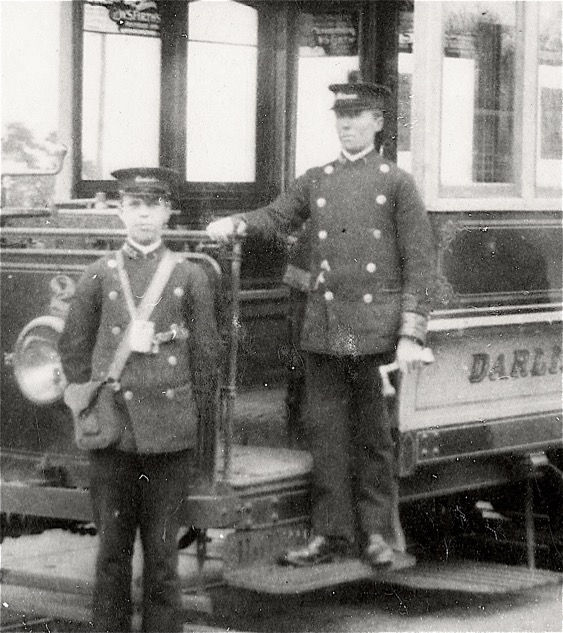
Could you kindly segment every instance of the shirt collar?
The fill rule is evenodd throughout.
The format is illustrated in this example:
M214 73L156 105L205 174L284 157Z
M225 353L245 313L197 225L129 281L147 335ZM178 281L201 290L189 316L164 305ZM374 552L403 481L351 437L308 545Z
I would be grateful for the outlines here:
M347 151L342 147L342 155L349 161L353 163L365 157L374 150L374 144L372 144L366 148L358 153L352 154Z
M141 245L131 238L128 238L125 244L126 250L132 249L135 251L142 253L145 257L157 250L162 244L162 239L159 239L155 242L148 245Z

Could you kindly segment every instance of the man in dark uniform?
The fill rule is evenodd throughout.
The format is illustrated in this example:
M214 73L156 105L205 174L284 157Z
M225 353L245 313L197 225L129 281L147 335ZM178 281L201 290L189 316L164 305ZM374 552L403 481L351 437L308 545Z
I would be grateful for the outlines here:
M93 625L96 632L131 631L133 609L131 596L132 556L138 527L143 549L143 631L182 631L177 545L179 512L190 476L194 471L199 410L215 400L220 345L210 281L202 268L174 254L175 263L160 298L140 330L133 329L130 340L133 348L115 390L112 406L120 427L118 441L105 448L89 451L92 502L99 540L93 601ZM117 348L165 253L170 253L160 237L171 213L171 197L179 176L171 170L156 168L135 168L115 171L121 194L121 217L127 229L127 240L121 249L107 254L86 269L73 298L59 346L65 377L74 385L105 378ZM72 407L71 397L64 399Z
M434 271L434 238L425 210L411 176L377 154L373 138L382 128L386 89L377 85L358 82L329 86L335 94L336 125L343 150L334 162L307 171L266 208L214 221L208 228L210 237L220 240L256 232L268 237L292 232L308 219L311 228L310 283L300 342L306 353L306 428L314 463L313 484L312 536L305 548L287 552L282 561L293 565L313 565L350 553L354 541L361 548L365 561L374 566L389 564L394 561L393 536L396 531L397 499L389 416L381 392L380 365L390 362L395 355L402 372L414 371L422 364L430 293Z

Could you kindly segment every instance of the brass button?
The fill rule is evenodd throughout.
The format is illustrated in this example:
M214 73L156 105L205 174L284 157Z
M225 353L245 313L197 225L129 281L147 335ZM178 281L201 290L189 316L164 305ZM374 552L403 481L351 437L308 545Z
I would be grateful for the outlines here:
M321 230L318 232L318 236L320 240L324 240L327 238L328 234L326 230Z
M373 300L373 295L368 293L363 296L363 299L366 304L367 304L371 303Z
M376 270L376 264L372 262L371 262L366 265L366 270L370 273L374 273Z
M382 205L384 205L387 201L387 199L385 195L381 194L377 196L376 199L377 204Z
M168 359L168 363L172 366L176 366L178 364L178 360L176 356L170 356Z
M376 239L380 239L382 235L381 230L377 229L374 229L373 231L373 235Z
M182 297L184 294L184 289L180 287L176 287L173 292L175 296L180 297Z
M174 389L168 389L165 393L166 397L169 399L173 399L175 395L175 393Z
M324 168L324 172L328 175L332 174L334 172L334 168L332 165L328 165Z
M326 301L332 301L334 297L334 296L333 292L329 291L327 291L324 293L324 297Z
M122 331L120 327L119 326L115 326L111 328L113 329L111 330L113 335L118 336L121 332Z
M128 390L124 392L124 398L129 401L133 399L133 395L132 391Z
M117 261L113 259L109 259L111 260L108 260L107 265L109 268L113 268L117 267Z
M317 199L317 206L320 208L322 208L326 206L326 199L322 198L318 198L320 199Z
M388 173L390 170L390 168L388 164L382 164L380 167L380 171L383 173Z
M117 299L118 295L118 292L114 290L111 290L108 295L109 299L113 301Z

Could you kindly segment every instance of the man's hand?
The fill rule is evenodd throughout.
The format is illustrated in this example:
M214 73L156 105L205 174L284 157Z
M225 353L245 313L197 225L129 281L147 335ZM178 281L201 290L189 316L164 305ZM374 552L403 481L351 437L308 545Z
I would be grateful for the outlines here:
M206 231L210 238L217 242L228 243L234 236L242 236L246 235L246 223L241 220L235 220L230 217L225 217L210 223L207 227Z
M396 354L396 361L400 371L404 374L410 373L419 369L423 364L428 362L428 351L419 343L409 338L401 337L398 342Z

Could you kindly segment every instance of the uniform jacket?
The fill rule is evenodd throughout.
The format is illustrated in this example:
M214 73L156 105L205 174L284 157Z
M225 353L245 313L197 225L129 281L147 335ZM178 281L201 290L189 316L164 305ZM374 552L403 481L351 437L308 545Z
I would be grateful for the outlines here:
M310 273L309 293L301 340L302 347L309 351L339 355L378 354L392 350L399 336L409 336L424 342L435 263L434 236L423 204L411 176L374 152L353 163L343 157L322 167L313 168L296 180L288 190L267 207L238 216L247 223L248 231L274 237L276 233L289 234L309 220L311 235Z
M208 277L199 265L183 260L180 256L162 295L150 318L155 324L155 331L163 340L153 353L145 354L133 352L129 358L121 377L121 389L116 398L116 405L125 426L118 446L123 450L145 453L171 452L194 447L197 439L198 403L202 397L213 397L217 382L220 342L215 319L214 302ZM115 253L109 253L87 268L77 287L59 344L63 370L68 381L74 383L103 379L107 373L118 345L130 320L124 293L119 278ZM127 243L123 248L125 269L129 278L133 296L138 303L146 290L165 251L164 245L146 256Z

